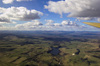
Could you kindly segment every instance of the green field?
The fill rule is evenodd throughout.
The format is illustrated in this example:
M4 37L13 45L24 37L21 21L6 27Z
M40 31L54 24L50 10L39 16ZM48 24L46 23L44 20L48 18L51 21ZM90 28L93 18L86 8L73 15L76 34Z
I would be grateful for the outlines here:
M41 37L40 35L38 36L31 36L31 37L28 35L21 35L11 34L9 35L5 35L1 37L0 38L0 66L100 66L100 40L98 37L97 39L95 38L93 39L81 37L75 38L74 39L72 35L68 36L67 35L63 38L61 38L62 35L55 36L51 37L53 36L48 36L46 35ZM59 47L59 51L60 51L58 55L53 55L50 53L48 52L52 50L52 47ZM21 36L23 37L18 37Z

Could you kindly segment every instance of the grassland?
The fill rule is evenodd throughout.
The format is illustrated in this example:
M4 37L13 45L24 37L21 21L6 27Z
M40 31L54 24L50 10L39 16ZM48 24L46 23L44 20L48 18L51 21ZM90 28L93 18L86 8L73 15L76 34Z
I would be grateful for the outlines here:
M57 34L51 33L49 35L45 34L44 36L44 32L41 36L40 34L36 36L32 34L31 36L26 34L25 35L17 34L16 36L16 33L12 34L13 33L8 34L0 33L1 37L0 35L0 66L100 66L100 39L98 38L96 38L94 36L99 36L100 37L97 33L95 35L94 34L92 39L88 37L92 37L90 36L89 36L86 38L83 37L86 36L87 36L85 31L84 35L85 36L80 37L80 35L77 35L76 38L72 35L74 35L77 33L73 34L72 34L73 32L65 34L64 35L59 32L55 33ZM52 50L52 47L59 47L60 54L59 52L59 54L55 56L48 52ZM57 35L58 34L60 35Z

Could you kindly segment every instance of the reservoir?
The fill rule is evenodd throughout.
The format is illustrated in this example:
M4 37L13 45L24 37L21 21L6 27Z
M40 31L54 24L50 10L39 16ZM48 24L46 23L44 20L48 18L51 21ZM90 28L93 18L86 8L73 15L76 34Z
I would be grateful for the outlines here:
M61 47L50 47L53 49L47 53L50 53L55 56L56 55L58 55L60 53L59 48Z

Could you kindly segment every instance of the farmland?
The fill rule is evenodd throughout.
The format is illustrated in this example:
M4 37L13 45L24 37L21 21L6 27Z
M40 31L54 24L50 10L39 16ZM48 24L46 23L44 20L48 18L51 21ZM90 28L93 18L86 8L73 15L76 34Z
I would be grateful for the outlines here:
M100 36L100 32L65 32L59 31L61 32L54 31L56 32L52 31L48 32L49 31L40 31L42 32L36 31L31 32L25 31L16 31L12 32L8 31L1 31L0 34L0 66L81 66L100 66ZM53 48L56 49L54 52L60 52L55 55L49 52L54 50L53 49Z

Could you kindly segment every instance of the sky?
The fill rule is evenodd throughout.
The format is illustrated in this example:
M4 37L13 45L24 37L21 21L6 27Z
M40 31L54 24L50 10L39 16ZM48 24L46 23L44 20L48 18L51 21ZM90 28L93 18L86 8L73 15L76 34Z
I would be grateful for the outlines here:
M51 31L100 31L100 29L95 27L90 26L83 23L84 22L100 22L100 10L99 6L100 0L0 0L0 30L27 30L32 31L36 30Z

